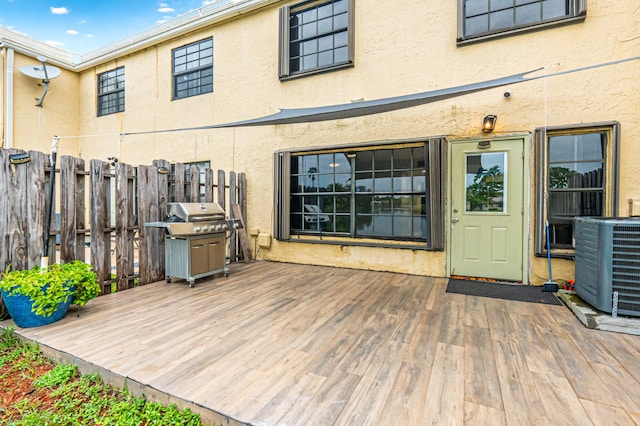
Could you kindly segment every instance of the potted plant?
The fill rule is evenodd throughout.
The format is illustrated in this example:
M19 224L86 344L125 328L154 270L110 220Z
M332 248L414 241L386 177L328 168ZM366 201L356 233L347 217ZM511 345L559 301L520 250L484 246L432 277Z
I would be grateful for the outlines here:
M0 281L0 291L7 310L16 324L23 328L49 324L62 319L66 313L71 303L81 306L85 304L100 293L100 287L97 281L97 276L89 264L77 260L72 262L63 264L53 264L42 270L39 266L26 270L7 270Z

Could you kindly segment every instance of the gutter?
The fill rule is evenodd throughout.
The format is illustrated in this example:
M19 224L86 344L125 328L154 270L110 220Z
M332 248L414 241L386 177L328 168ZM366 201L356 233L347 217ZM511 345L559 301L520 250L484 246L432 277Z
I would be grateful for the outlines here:
M14 32L0 27L0 48L14 49L14 51L29 57L35 58L38 56L45 56L48 63L70 70L74 69L73 57L72 53L49 45Z

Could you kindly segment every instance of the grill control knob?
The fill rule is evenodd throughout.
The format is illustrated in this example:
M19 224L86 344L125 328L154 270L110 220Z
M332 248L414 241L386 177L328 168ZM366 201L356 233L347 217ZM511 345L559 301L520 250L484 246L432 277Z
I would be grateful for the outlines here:
M201 229L200 226L195 226L194 228L194 232L200 232Z
M203 232L207 232L209 229L210 228L206 225L203 225L202 230Z

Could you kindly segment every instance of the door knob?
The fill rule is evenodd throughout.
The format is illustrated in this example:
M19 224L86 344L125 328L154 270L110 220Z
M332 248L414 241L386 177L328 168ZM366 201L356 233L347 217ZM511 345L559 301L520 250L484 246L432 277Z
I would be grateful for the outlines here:
M452 223L458 223L459 221L459 220L457 217L452 219Z

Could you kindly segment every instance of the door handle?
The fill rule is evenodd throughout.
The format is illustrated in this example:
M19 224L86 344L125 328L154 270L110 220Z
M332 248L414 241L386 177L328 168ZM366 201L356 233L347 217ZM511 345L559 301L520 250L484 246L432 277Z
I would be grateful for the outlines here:
M456 217L452 219L452 223L454 223L454 224L459 222L459 219Z

